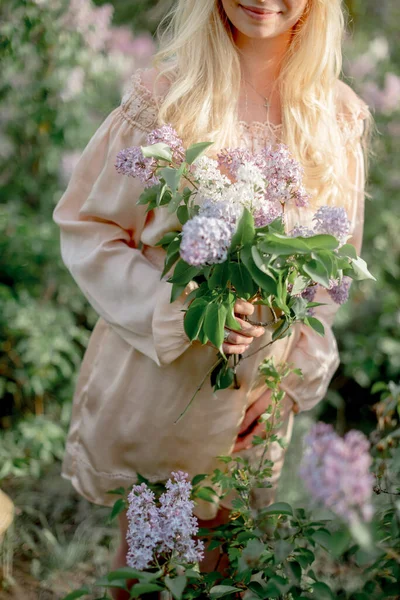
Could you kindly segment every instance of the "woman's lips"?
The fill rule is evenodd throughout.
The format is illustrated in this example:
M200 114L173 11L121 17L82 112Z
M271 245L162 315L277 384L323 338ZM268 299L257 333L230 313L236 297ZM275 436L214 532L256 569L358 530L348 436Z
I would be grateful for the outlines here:
M242 10L248 15L252 18L258 20L265 20L273 18L279 12L275 11L269 11L253 7L248 7L241 5L239 5Z

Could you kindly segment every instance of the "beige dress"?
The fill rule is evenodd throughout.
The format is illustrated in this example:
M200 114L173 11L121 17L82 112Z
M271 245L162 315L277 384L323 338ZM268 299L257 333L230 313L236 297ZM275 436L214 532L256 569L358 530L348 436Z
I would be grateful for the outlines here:
M215 457L230 454L247 407L257 399L266 388L256 367L272 351L276 361L288 360L303 370L304 379L292 374L286 381L285 418L281 433L289 442L293 424L292 397L302 410L308 410L322 399L339 362L337 347L331 327L337 307L323 290L319 296L327 305L316 310L326 329L325 337L320 337L311 329L300 324L294 327L293 334L241 363L238 370L240 389L221 390L214 395L207 380L190 409L179 423L174 423L215 359L216 351L211 347L189 342L183 327L183 300L193 286L193 281L177 301L169 303L171 284L160 278L164 250L153 247L165 232L180 228L177 219L162 208L146 215L144 206L135 205L142 188L138 180L119 175L114 166L117 152L129 146L144 144L147 133L157 125L155 101L138 73L133 76L131 88L118 107L105 120L84 150L66 191L54 210L54 220L60 226L62 258L83 293L100 316L92 333L80 370L74 397L72 417L63 466L63 476L70 479L78 492L94 503L109 506L116 500L106 491L121 486L130 487L138 472L152 481L167 479L173 470L182 469L192 477L199 473L209 473L222 465ZM359 143L350 165L351 175L359 190L354 195L352 222L354 243L360 248L363 222L364 177L361 147ZM279 138L280 128L264 124L239 122L241 145L255 151ZM292 206L286 210L286 226L289 231L295 224L309 225L313 211ZM283 463L284 451L274 442L268 455L275 463L273 480L276 484ZM195 511L200 518L213 518L217 505L199 501ZM267 504L272 500L271 490L259 490L257 497L258 504ZM362 131L362 122L356 115L349 134L359 136ZM252 343L251 352L267 342L271 332ZM256 460L260 449L255 447L240 453ZM267 319L266 307L256 307L255 318ZM222 503L229 507L229 498Z

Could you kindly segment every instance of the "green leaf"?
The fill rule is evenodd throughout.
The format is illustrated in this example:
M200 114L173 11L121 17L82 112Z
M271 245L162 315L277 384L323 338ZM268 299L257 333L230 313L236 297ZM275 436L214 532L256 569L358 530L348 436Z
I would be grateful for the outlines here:
M312 539L322 547L326 549L327 550L329 550L330 546L330 541L331 535L328 530L323 529L319 529L319 530L313 532L310 537Z
M226 319L226 307L222 304L212 303L208 305L205 317L204 326L204 331L210 341L216 348L221 349L223 341L225 321Z
M268 515L277 514L288 515L293 516L293 510L289 503L283 502L276 502L267 507L262 509L262 513L263 515L268 514Z
M324 251L321 251L312 253L312 258L320 262L327 272L329 277L334 277L332 276L337 274L333 272L336 266L336 261L334 256L332 252Z
M176 265L174 271L173 276L168 280L170 283L174 283L185 286L198 274L200 269L197 267L192 266L187 263L181 258Z
M166 254L163 271L162 270L161 278L163 278L170 270L175 263L179 259L180 253L180 248L181 238L179 237L172 241L169 245L167 249Z
M116 580L120 580L139 579L143 572L137 570L130 567L122 567L122 568L112 571L106 575L109 582Z
M285 562L285 567L290 580L295 583L298 584L301 582L302 570L300 565L298 561L289 560Z
M127 501L123 498L119 498L114 504L111 513L109 517L109 522L113 521L113 520L127 508Z
M155 203L158 195L161 188L161 184L157 184L148 188L145 188L145 189L141 194L136 204L139 205L144 205L149 204L153 202Z
M168 213L171 214L175 212L181 204L182 200L182 194L178 192L174 192L170 201L168 205Z
M220 598L227 595L238 592L242 591L244 591L239 588L231 586L223 585L219 585L212 587L209 593L210 593L211 598Z
M63 598L62 600L75 600L82 597L90 594L90 590L87 588L81 588L81 589L73 591Z
M225 305L227 310L226 319L226 326L229 328L237 331L241 329L241 327L234 315L235 296L231 293L229 293L224 300Z
M199 157L204 153L206 149L212 145L213 145L213 142L200 142L192 145L186 150L186 161L189 165L191 164Z
M296 254L310 254L310 248L307 243L307 238L298 237L294 238L275 233L268 233L263 236L260 245L261 250L269 254L282 255L282 256Z
M180 576L173 578L166 576L165 579L165 583L168 588L175 599L176 600L181 600L183 592L186 586L187 582L187 578L184 576Z
M334 236L326 234L320 234L305 238L300 239L304 239L308 247L312 250L335 250L338 246L338 240Z
M361 257L357 257L357 259L352 259L351 264L353 270L347 273L351 277L356 280L361 280L370 279L376 281L376 279L369 271L366 263Z
M270 276L261 271L256 265L252 256L251 245L247 245L241 250L240 257L250 274L252 278L258 286L270 295L277 295L277 285L275 280Z
M290 295L294 296L301 293L301 292L305 290L309 283L309 278L304 276L298 275L300 276L297 276L293 283L292 291L291 289Z
M200 487L195 493L196 497L197 497L207 502L214 503L214 504L218 502L218 497L214 489L208 486L203 486L205 487Z
M313 259L303 265L303 270L314 282L319 283L324 287L328 288L330 284L330 280L329 275L324 266L319 262Z
M157 246L167 246L173 241L176 239L180 232L176 231L170 231L172 232L168 232L154 245Z
M313 591L312 593L312 597L314 597L318 599L319 600L334 600L335 597L328 585L322 582L316 582L312 584Z
M337 254L340 256L348 257L353 259L357 259L357 253L355 247L351 244L345 244L337 250Z
M247 244L251 244L253 242L255 235L254 219L252 215L249 210L245 208L242 215L237 227L236 231L232 238L230 249L230 251L234 251L238 247L243 246Z
M225 288L229 278L229 264L226 260L225 262L214 265L211 276L208 281L208 286L211 291L218 288Z
M187 205L179 205L177 211L177 216L179 221L183 226L189 219L189 211Z
M234 372L232 368L225 365L226 368L220 370L217 375L214 390L215 391L222 389L227 389L233 384L234 380Z
M288 335L289 335L290 329L285 319L283 319L279 326L274 330L272 336L272 340L274 341L278 339L282 339Z
M192 487L194 487L200 483L202 481L208 477L208 475L206 474L198 474L194 476L191 482Z
M179 170L171 167L165 167L161 169L160 168L159 173L173 193L176 192L179 185L182 174Z
M109 494L121 495L125 495L126 489L122 487L120 487L115 489L107 491L106 493Z
M324 326L321 321L317 319L314 317L309 316L304 319L304 322L317 332L322 338L325 334L325 330Z
M185 289L187 284L177 284L175 282L172 286L170 300L171 303L175 302L180 296Z
M238 297L242 298L246 300L252 296L254 291L254 287L253 280L251 275L243 263L233 263L233 262L229 264L230 280L236 291Z
M143 595L153 592L158 592L164 589L159 585L151 583L138 583L133 586L130 590L130 598L138 598Z
M200 330L203 325L207 309L208 303L205 299L201 298L196 298L190 305L188 309L184 318L184 328L185 332L191 341L195 340L198 337Z
M150 157L154 158L158 160L163 160L168 162L172 162L172 152L168 145L164 143L158 143L148 146L142 146L141 150L144 157Z

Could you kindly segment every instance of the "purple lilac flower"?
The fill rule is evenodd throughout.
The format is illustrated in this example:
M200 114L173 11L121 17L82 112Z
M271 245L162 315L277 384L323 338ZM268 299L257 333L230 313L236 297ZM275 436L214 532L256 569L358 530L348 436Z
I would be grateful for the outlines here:
M360 520L370 521L373 513L371 498L373 487L373 477L369 470L372 461L369 452L369 443L367 439L361 432L353 430L349 432L342 438L336 434L331 425L323 423L316 423L305 439L306 448L300 468L300 473L308 489L316 501L331 509L349 523L354 523Z
M314 299L317 291L317 285L309 285L301 294L301 296L309 302L313 302Z
M164 143L169 146L172 151L174 160L179 164L181 164L185 157L185 151L182 139L178 135L174 128L168 124L154 130L148 134L147 139L147 144L152 145L158 143Z
M284 203L293 200L297 206L302 207L307 205L309 198L302 184L303 169L299 163L294 159L289 150L284 144L279 144L275 147L271 145L265 147L257 156L256 163L262 170L265 178L268 182L268 186L266 194L267 199L272 201L277 200Z
M232 149L223 149L218 155L218 163L220 167L225 167L232 176L235 177L240 166L244 165L246 162L255 164L255 156L249 151L245 149L237 148Z
M289 233L289 237L310 237L314 235L314 231L311 229L305 226L300 225L296 225Z
M127 515L129 524L127 534L127 540L129 548L127 556L127 564L131 567L140 570L147 569L153 559L153 555L161 536L161 525L157 507L156 508L154 493L148 489L143 482L142 484L133 486L128 498L129 504Z
M159 552L171 550L177 553L177 559L190 564L198 561L203 558L204 545L202 541L192 539L198 533L198 523L196 518L193 514L194 503L190 498L192 486L187 477L187 473L180 472L172 472L172 476L176 481L169 480L166 485L166 492L160 496L160 507L159 512L162 523L162 545Z
M331 297L334 301L336 303L341 305L347 302L349 296L349 292L352 280L347 276L343 276L341 283L334 282L332 286L329 287L328 292Z
M232 235L232 229L224 220L197 215L185 223L182 229L182 239L180 249L180 254L183 260L189 264L195 266L207 265L224 262L227 257L227 251L231 241Z
M262 205L255 210L253 212L255 227L259 228L268 225L272 222L279 217L282 217L283 213L281 204L276 202L271 202L265 201Z
M130 147L120 151L117 155L115 166L118 172L122 174L137 178L148 187L152 186L159 183L159 179L155 174L157 163L155 159L151 157L144 157L140 148L141 147Z
M350 223L346 211L343 207L323 206L316 212L313 218L315 222L314 228L314 232L318 234L328 234L337 238L342 245L345 242L350 232Z

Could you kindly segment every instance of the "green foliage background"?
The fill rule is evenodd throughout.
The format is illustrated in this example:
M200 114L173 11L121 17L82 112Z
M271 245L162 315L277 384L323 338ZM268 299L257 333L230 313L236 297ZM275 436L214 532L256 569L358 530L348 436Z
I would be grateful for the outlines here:
M66 0L56 0L52 3L36 0L6 0L0 6L0 48L2 63L0 86L1 117L0 124L0 441L1 448L0 478L39 473L42 466L61 456L76 373L96 317L62 264L59 249L59 231L50 216L68 180L61 166L69 152L80 152L106 115L118 104L131 62L131 73L138 64L135 56L125 56L123 67L117 69L106 47L95 50L89 46L83 33L66 29L61 20L70 3ZM375 381L399 380L400 366L399 256L400 244L398 141L400 114L398 105L391 112L376 110L377 133L372 157L363 254L379 283L354 286L352 301L339 312L335 328L341 352L342 363L325 401L315 410L327 420L338 420L342 429L355 425L368 430L374 397L368 392ZM349 73L356 58L367 51L371 40L379 36L386 40L390 52L378 62L373 76L348 81L361 95L371 77L376 85L383 87L386 73L400 74L400 51L395 36L400 10L390 1L349 0L349 34L345 46L345 72ZM153 32L170 2L115 0L113 24L127 26L136 34L145 31ZM72 72L84 75L84 86L71 98L64 92Z

